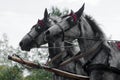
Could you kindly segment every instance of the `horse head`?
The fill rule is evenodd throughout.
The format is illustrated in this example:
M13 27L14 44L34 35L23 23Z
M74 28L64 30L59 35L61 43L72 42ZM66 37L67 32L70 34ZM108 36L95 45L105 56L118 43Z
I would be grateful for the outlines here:
M84 51L92 46L90 46L92 42L93 45L96 41L95 40L99 39L100 41L100 38L105 38L103 33L99 27L90 16L83 14L84 8L84 3L83 5L78 11L74 13L72 12L68 15L66 15L62 17L61 16L61 21L58 22L54 25L49 28L45 33L45 40L50 41L54 41L58 38L62 37L62 41L63 40L71 42L76 39L78 39L78 40L81 50L83 50Z
M51 40L51 41L55 39L56 41L56 38L60 37L60 35L63 37L67 38L72 37L74 40L77 36L78 38L81 34L80 30L79 32L79 27L76 27L79 25L81 16L82 16L84 9L84 4L78 11L74 13L72 12L68 15L66 15L62 17L61 16L61 21L58 22L47 30L45 33L46 40Z
M41 46L39 45L42 45L48 42L44 40L44 32L51 26L55 24L57 19L60 19L56 16L49 15L47 9L45 9L44 14L44 18L40 20L38 20L37 24L34 25L31 29L23 38L20 42L19 44L22 50L30 51L30 49L37 47L37 48Z

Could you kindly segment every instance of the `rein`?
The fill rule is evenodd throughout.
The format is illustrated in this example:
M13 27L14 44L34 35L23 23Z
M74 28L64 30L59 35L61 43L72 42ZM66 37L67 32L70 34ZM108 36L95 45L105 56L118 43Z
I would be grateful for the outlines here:
M97 43L91 48L87 52L81 52L80 50L78 53L72 57L62 62L60 65L58 65L58 67L65 66L66 64L69 64L71 62L80 58L85 57L88 55L92 54L92 53L96 53L97 49L99 49L99 46L103 43L103 40L100 39L100 40L97 41ZM54 57L51 60L47 62L47 65L50 64L54 61L59 58L62 54L66 52L65 50L60 53ZM69 47L73 47L73 46L69 46ZM76 46L79 46L79 45L76 45ZM68 47L68 46L65 46L65 47ZM59 47L60 49L61 47ZM68 42L67 42L68 43ZM75 46L75 45L74 46ZM58 47L57 47L58 48Z
M98 42L91 48L93 49L90 49L86 52L82 52L80 51L74 56L66 60L59 65L59 67L63 66L71 62L80 58L85 57L91 54L94 54L95 52L103 42L103 40L102 40Z

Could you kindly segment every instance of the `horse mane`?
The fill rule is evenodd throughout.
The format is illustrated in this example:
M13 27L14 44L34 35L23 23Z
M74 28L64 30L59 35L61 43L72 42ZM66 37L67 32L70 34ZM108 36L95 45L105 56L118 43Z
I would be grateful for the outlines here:
M95 38L96 37L99 39L104 39L105 41L105 35L101 28L99 26L97 22L96 24L96 22L91 16L85 15L85 18L91 26L92 29L95 34ZM110 48L105 42L104 46L105 45L104 47L108 54L110 52Z
M102 39L105 38L105 35L101 28L99 26L97 22L90 16L85 14L85 16L84 16L86 20L87 20L90 25L92 29L95 34L95 37ZM62 18L64 18L68 16L69 15L66 15L62 16Z
M63 18L64 18L68 16L67 14L62 16L60 17Z
M91 16L87 15L85 15L85 19L87 20L90 25L92 29L95 34L95 36L101 38L105 38L105 35L102 30L99 26L97 22L96 24L96 22Z

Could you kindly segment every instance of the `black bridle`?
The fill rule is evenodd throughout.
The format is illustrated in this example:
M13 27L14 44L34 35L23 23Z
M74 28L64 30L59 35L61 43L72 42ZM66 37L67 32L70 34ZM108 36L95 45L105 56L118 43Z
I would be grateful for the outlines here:
M45 28L45 29L41 31L37 30L34 26L33 28L35 28L35 30L37 33L37 35L33 37L30 33L30 32L26 34L30 37L31 41L32 44L32 42L36 44L37 47L39 47L39 44L36 40L43 31L44 31L48 28L49 28L47 24L45 24L46 22L42 20L38 20L38 21L37 25L36 23L37 27L41 26Z
M63 32L65 32L61 25L57 23L56 25L60 28L62 32L60 32L60 35L62 33L62 41L64 41L64 39L65 33Z
M76 18L75 16L77 15L67 15L70 16L67 20L67 22L68 22L70 27L65 30L64 30L60 24L58 23L55 24L60 28L61 32L54 36L59 36L57 35L62 34L62 41L64 41L65 33L67 31L68 31L74 27L74 25L77 25L78 23L78 27L81 33L80 32L80 36L82 34L81 30L81 26L80 22L81 20ZM72 16L74 23L72 23L71 25L70 20ZM66 17L67 17L67 16L66 15Z
M106 47L103 43L105 42L103 41L107 41L99 38L100 37L94 37L90 38L86 37L80 37L77 39L83 39L92 40L96 40L99 45L97 46L93 52L94 55L83 65L84 70L88 72L89 73L93 70L104 70L110 72L117 73L115 74L120 74L120 69L119 69L115 67L110 66L109 61L108 63L109 60L109 55L110 57L109 52L110 51L107 52L108 54L107 64L106 65L104 64L93 64L91 65L92 62L96 56L100 53L101 49L102 48L106 48ZM59 67L63 66L75 60L76 60L76 58L80 59L78 58L83 57L87 55L82 56L78 55L75 56L72 57L72 58L65 61L61 63ZM72 26L71 28L71 24L70 27L68 29L64 30L61 26L60 24L57 24L61 30L63 32L61 32L64 36L65 32L66 31L67 31L71 29L72 28L74 27ZM77 21L79 22L78 25L78 27L81 33L80 35L82 35L81 28L81 26L80 21L82 20ZM92 49L93 48L89 49L92 50ZM64 39L63 37L62 39ZM80 51L79 53L81 53ZM84 51L83 53L85 53ZM89 52L88 53L89 55ZM80 57L77 57L78 56ZM64 63L65 62L67 63Z
M31 44L32 42L36 44L37 47L39 47L39 44L36 40L36 39L39 35L39 34L34 37L29 34L31 33L27 33L27 34L30 38L31 40Z

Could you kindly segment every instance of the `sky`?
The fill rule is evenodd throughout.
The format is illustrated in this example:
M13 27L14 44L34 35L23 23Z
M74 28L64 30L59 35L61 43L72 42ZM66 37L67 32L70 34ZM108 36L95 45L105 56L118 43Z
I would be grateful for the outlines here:
M46 7L49 11L52 6L57 6L61 10L66 9L73 10L74 12L78 10L82 5L84 2L85 4L85 9L84 13L85 13L92 16L96 21L105 33L108 38L111 36L111 39L116 40L120 40L120 0L0 0L0 36L4 33L6 33L8 37L9 41L10 42L8 43L14 47L18 47L20 41L26 33L28 33L31 27L35 24L36 24L38 19L42 19L43 17L44 11Z

